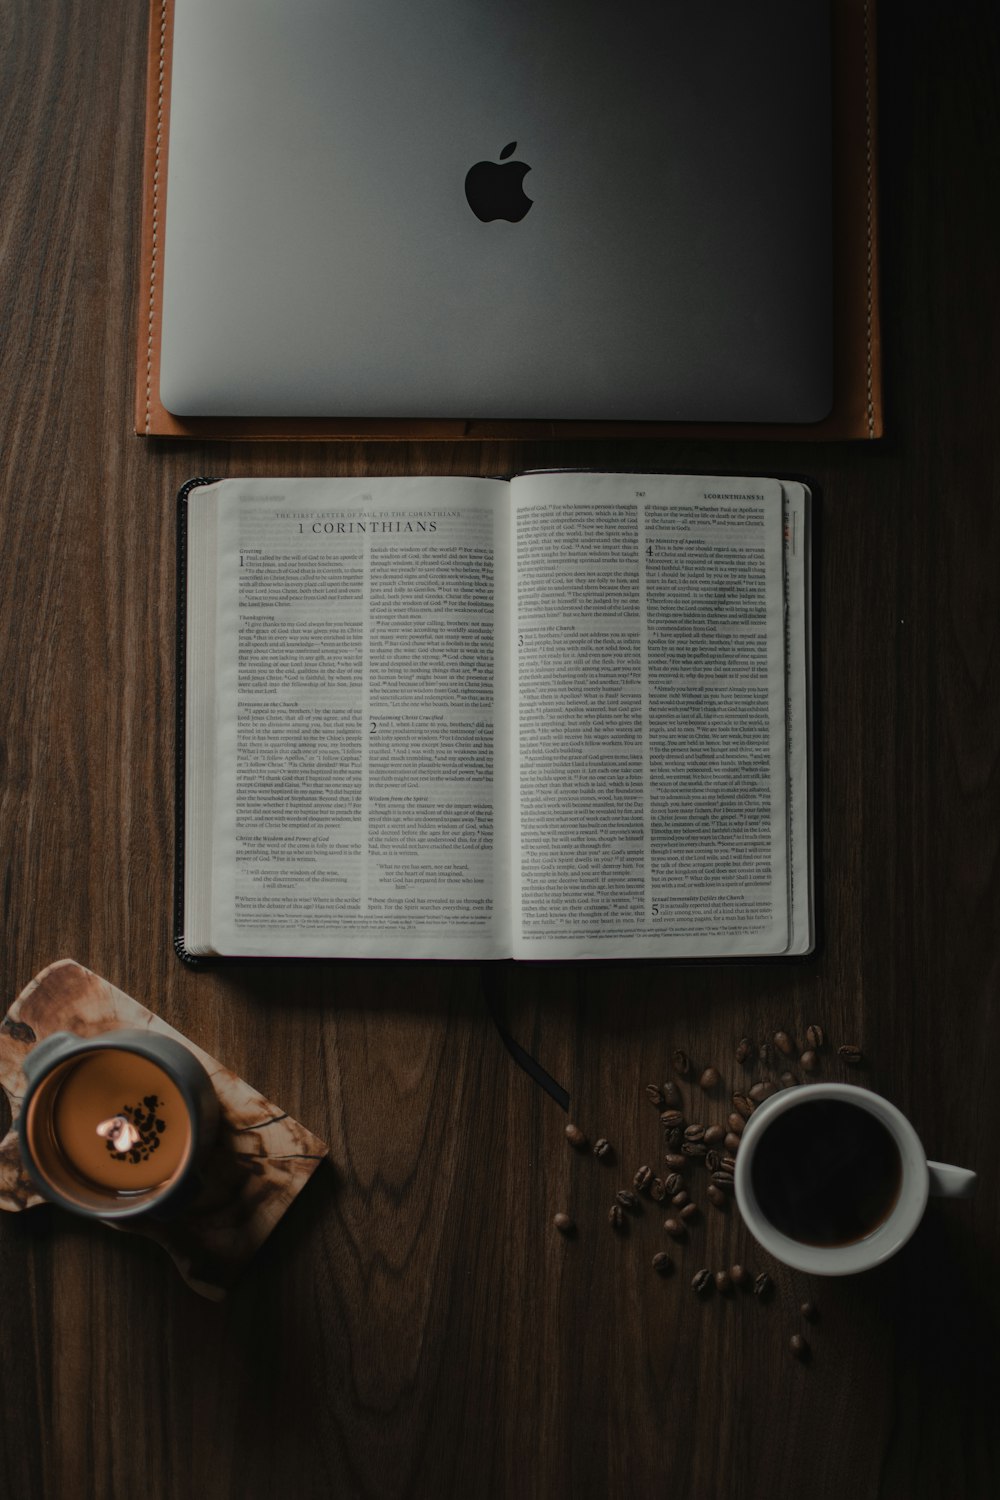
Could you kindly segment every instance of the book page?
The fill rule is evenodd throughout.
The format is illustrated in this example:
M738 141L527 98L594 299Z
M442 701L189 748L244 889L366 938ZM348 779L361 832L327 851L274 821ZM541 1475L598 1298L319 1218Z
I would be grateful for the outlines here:
M787 672L788 812L789 881L791 924L788 953L800 955L813 951L815 938L814 859L814 825L812 803L812 648L811 615L811 494L804 484L783 481L786 651Z
M489 480L425 479L228 480L192 496L191 506L217 505L218 552L214 674L215 719L211 808L211 917L207 946L216 952L243 955L493 957L509 952L506 721L496 708L507 703L507 565L503 513L508 487ZM194 909L189 925L191 951L204 939L202 914Z
M517 719L511 827L516 958L755 955L785 953L790 940L782 490L775 480L572 474L528 475L513 482L512 670Z

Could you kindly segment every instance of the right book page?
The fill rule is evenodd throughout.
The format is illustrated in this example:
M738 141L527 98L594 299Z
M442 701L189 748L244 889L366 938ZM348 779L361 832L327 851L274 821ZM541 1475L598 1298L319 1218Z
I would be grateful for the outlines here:
M514 708L512 843L514 954L521 958L774 956L807 949L795 912L808 927L808 864L797 847L807 830L806 684L788 670L789 639L797 632L803 665L805 617L786 608L785 494L778 480L567 473L523 476L512 482L512 688ZM792 782L801 820L791 823Z

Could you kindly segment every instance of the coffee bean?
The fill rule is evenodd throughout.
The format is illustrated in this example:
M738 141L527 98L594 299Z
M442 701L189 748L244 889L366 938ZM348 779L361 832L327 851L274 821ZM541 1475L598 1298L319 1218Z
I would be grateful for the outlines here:
M704 1294L710 1291L714 1285L714 1280L712 1274L706 1267L696 1272L691 1282L691 1286L696 1293L700 1295Z
M738 1150L742 1138L736 1133L730 1132L725 1135L723 1143L727 1152L734 1153Z
M640 1205L640 1201L637 1195L633 1192L627 1189L621 1189L616 1193L616 1198L619 1205L632 1211L637 1211Z
M649 1100L658 1108L662 1109L665 1103L663 1093L659 1085L654 1083L650 1083L646 1085L645 1092Z
M699 1211L697 1204L692 1202L685 1205L680 1209L679 1216L684 1223L688 1222L697 1216Z
M754 1102L748 1095L739 1093L733 1093L732 1100L736 1111L745 1120L749 1118L756 1106Z
M664 1186L666 1193L671 1196L681 1191L684 1185L684 1180L682 1176L679 1172L673 1172L665 1179Z
M668 1109L661 1113L660 1118L660 1122L666 1129L683 1128L685 1123L685 1118L681 1110L675 1109Z
M668 1234L677 1239L681 1239L685 1237L687 1232L684 1223L678 1218L669 1218L664 1221L664 1228Z
M720 1143L725 1139L726 1132L723 1126L713 1125L706 1129L703 1137L707 1146L716 1145Z
M727 1200L726 1194L720 1188L715 1185L710 1183L706 1191L708 1199L714 1206L719 1207L723 1206Z
M691 1065L690 1060L687 1055L683 1050L677 1049L672 1053L672 1065L675 1071L678 1075L683 1077L689 1074Z
M673 1269L673 1263L670 1257L664 1250L655 1254L652 1260L652 1265L655 1271L661 1275L668 1275Z
M706 1154L705 1159L705 1166L711 1172L716 1172L719 1168L721 1159L719 1153L714 1149L709 1149Z
M758 1058L761 1064L765 1066L769 1066L771 1062L771 1048L769 1042L763 1041L758 1049Z
M666 1190L663 1180L655 1175L649 1189L651 1198L656 1202L663 1202L666 1196Z
M583 1131L575 1124L571 1123L565 1127L565 1135L569 1143L576 1148L581 1148L587 1144L587 1138Z
M730 1267L729 1274L731 1283L735 1286L742 1286L746 1284L748 1278L746 1270L742 1265L737 1263Z
M798 1080L794 1074L790 1072L785 1072L780 1075L780 1083L783 1088L787 1088L797 1086Z
M672 1196L671 1201L672 1205L679 1209L689 1202L689 1193L682 1189Z
M609 1213L609 1221L613 1229L621 1231L626 1228L627 1221L622 1208L617 1202L611 1206Z
M801 1303L799 1310L802 1317L810 1323L818 1321L818 1311L815 1305L809 1301Z
M789 1341L789 1348L794 1357L800 1360L805 1361L809 1356L809 1347L805 1339L800 1334L793 1334Z
M813 1050L807 1050L800 1056L799 1063L803 1070L807 1072L812 1072L816 1071L819 1065L819 1061L817 1053Z
M776 1048L782 1053L786 1055L791 1055L794 1050L794 1042L787 1032L780 1030L773 1034L773 1042Z
M762 1272L756 1277L753 1288L754 1294L759 1297L765 1298L769 1295L773 1285L771 1279L768 1274Z
M768 1081L760 1081L753 1086L749 1091L749 1096L755 1103L759 1103L772 1095L777 1091L775 1085Z
M731 1155L723 1154L720 1160L720 1169L725 1172L735 1173L736 1163L735 1157Z
M560 1211L554 1217L553 1222L558 1231L564 1234L568 1234L574 1231L575 1225L570 1216Z
M662 1084L661 1088L665 1104L669 1107L676 1108L680 1106L682 1102L681 1093L676 1083L671 1080Z
M732 1191L734 1187L734 1180L733 1175L729 1172L721 1170L712 1172L710 1181L713 1185L726 1191Z
M599 1158L604 1158L608 1156L612 1149L608 1140L604 1138L599 1138L595 1143L593 1149L593 1154Z
M706 1131L706 1127L701 1124L690 1124L684 1131L684 1139L688 1141L700 1141L704 1139Z
M707 1091L716 1087L720 1081L720 1075L717 1069L713 1066L709 1066L704 1069L699 1079L699 1084L702 1089Z
M824 1044L825 1039L823 1029L820 1025L810 1024L806 1030L806 1038L808 1046L813 1049L820 1049Z
M669 1150L679 1151L684 1138L683 1128L679 1126L675 1126L665 1132L664 1141Z
M741 1135L745 1127L746 1121L743 1115L733 1112L727 1118L727 1124L731 1132Z
M664 1156L663 1160L665 1164L675 1170L682 1169L687 1166L687 1161L684 1155L674 1152L667 1152Z
M855 1066L861 1063L863 1056L861 1048L853 1044L846 1044L838 1047L838 1055L842 1061L851 1066Z
M681 1150L683 1155L690 1157L703 1157L707 1154L707 1149L703 1143L699 1141L685 1141L682 1145Z
M722 1294L727 1294L731 1289L731 1280L728 1272L723 1269L715 1273L715 1285L717 1290Z
M744 1064L750 1057L753 1050L753 1044L749 1037L743 1036L736 1047L735 1055L737 1063Z
M652 1182L653 1178L653 1173L651 1168L647 1165L642 1165L636 1172L633 1179L633 1184L636 1189L641 1192L646 1190Z

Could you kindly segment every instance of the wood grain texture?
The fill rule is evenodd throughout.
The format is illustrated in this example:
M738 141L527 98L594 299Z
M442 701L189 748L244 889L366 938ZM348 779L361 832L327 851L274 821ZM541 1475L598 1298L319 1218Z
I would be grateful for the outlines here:
M3 1007L52 959L71 952L196 1041L329 1142L334 1171L299 1200L222 1307L188 1293L157 1247L40 1209L0 1221L0 1489L15 1496L248 1500L274 1496L662 1497L922 1500L996 1493L1000 1221L996 1179L1000 860L1000 447L997 439L999 18L985 1L948 8L886 0L880 7L882 270L888 438L873 446L610 443L306 447L145 442L130 433L145 14L132 0L12 0L0 10L0 569L0 675L4 684L0 848L3 867ZM567 1148L562 1113L510 1063L486 1015L477 965L353 963L184 971L171 950L175 491L192 474L492 472L545 464L805 474L821 492L820 607L823 951L803 965L501 965L496 975L512 1031L569 1089L580 1126L615 1142L614 1164ZM773 1302L693 1298L689 1272L751 1251L731 1215L707 1216L663 1281L649 1267L665 1236L648 1206L619 1240L605 1222L612 1191L656 1150L656 1117L642 1092L678 1044L731 1074L734 1038L817 1022L866 1051L865 1079L908 1111L932 1155L980 1170L976 1201L933 1205L916 1239L888 1269L811 1289L821 1310L808 1366L785 1352L804 1280L779 1275ZM560 1208L577 1221L575 1239L551 1227Z

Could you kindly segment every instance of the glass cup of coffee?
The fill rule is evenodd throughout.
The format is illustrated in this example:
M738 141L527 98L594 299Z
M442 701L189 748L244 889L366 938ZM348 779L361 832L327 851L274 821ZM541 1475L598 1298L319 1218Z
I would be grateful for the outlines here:
M27 1085L17 1123L22 1159L30 1177L44 1198L84 1216L118 1221L146 1214L169 1219L194 1199L201 1185L198 1169L217 1132L220 1114L217 1094L205 1069L187 1046L170 1037L144 1030L122 1029L87 1038L60 1031L33 1047L22 1063Z
M970 1197L976 1188L975 1172L927 1160L916 1132L905 1116L882 1096L856 1086L832 1083L806 1085L781 1091L763 1102L749 1119L740 1141L735 1172L735 1195L744 1220L757 1242L778 1260L794 1268L822 1275L843 1275L865 1270L887 1260L911 1237L923 1215L929 1195Z

